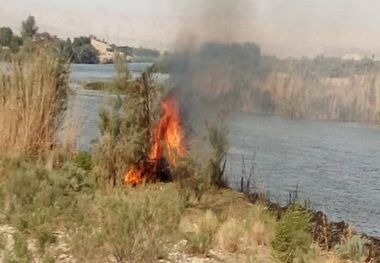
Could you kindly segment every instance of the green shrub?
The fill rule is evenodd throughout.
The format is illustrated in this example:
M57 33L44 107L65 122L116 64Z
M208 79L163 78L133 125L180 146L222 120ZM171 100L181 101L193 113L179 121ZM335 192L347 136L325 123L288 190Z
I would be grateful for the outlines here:
M84 246L88 247L97 247L97 251L105 257L113 255L117 262L154 262L159 258L164 258L167 254L169 247L167 242L171 237L176 235L180 216L178 196L173 192L174 188L166 187L162 189L145 189L144 185L132 191L127 191L123 189L115 189L108 192L108 196L98 196L97 205L91 213L91 216L86 216L86 225L88 225L88 235L89 239ZM86 258L85 252L76 251L78 260L82 260L82 257ZM102 262L100 259L93 260Z
M179 191L181 208L183 210L196 204L199 202L206 189L205 186L205 182L203 178L199 176L198 172L200 168L196 161L189 155L185 156L187 157L181 159L173 168L173 172L178 191Z
M364 260L366 256L367 251L365 246L368 241L364 239L357 235L348 238L345 243L342 244L337 247L337 253L341 258L345 260L349 260L353 262L364 262Z
M7 179L4 186L7 199L8 207L5 211L6 216L10 222L12 224L22 231L27 231L30 233L43 229L47 231L54 227L54 222L65 219L71 219L81 213L78 203L80 198L91 198L94 189L92 184L84 170L69 163L64 164L61 170L57 171L49 171L42 166L25 163L21 163L19 167L14 167L9 169L14 169L11 176Z
M312 240L311 230L309 222L310 220L310 213L299 205L291 205L278 223L275 232L275 236L271 243L274 250L274 255L275 259L285 263L300 262L305 262L305 257L309 252L311 248Z
M52 244L56 243L57 239L55 235L50 232L46 231L42 230L44 231L39 232L37 236L38 246L40 253L43 254L45 253L45 249L46 245Z
M92 161L92 157L88 152L80 151L74 156L73 161L76 166L82 169L87 172L90 172L92 169L93 165Z
M228 151L229 144L228 139L228 132L227 127L225 124L225 119L224 118L214 123L206 123L207 127L207 132L209 142L211 146L212 151L208 160L206 170L206 181L209 187L228 187L228 181L225 174L225 166L226 162L225 158Z
M13 246L13 251L8 252L6 256L5 262L8 263L29 263L33 262L33 258L28 248L28 244L26 236L20 233L14 233L13 236L14 243Z

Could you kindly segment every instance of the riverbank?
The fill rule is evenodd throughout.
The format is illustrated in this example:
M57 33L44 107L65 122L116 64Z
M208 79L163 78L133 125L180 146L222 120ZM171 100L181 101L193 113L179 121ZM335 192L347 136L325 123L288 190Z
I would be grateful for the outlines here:
M353 261L363 262L380 262L380 238L369 236L363 233L358 233L355 229L355 227L344 221L336 222L331 221L326 214L320 211L311 210L311 209L307 207L307 202L302 208L310 212L311 215L309 223L311 224L311 234L312 232L314 242L321 248L326 251L330 251L332 250L339 254L338 256L342 257L342 251L338 252L343 243L348 244L352 247L355 247L356 253L362 253L362 258L357 255ZM260 203L264 204L269 210L274 212L277 214L277 218L281 218L287 210L293 206L295 199L289 200L289 204L285 206L282 206L276 203L272 202L263 195L259 193L247 193L246 195L252 204ZM343 252L343 258L347 257L346 252ZM353 255L354 251L350 251L349 254ZM364 259L364 254L367 257Z
M379 250L374 249L378 241L373 240L367 245L345 222L333 223L319 212L310 214L304 212L303 208L296 206L290 206L286 209L269 202L257 193L247 195L228 189L212 189L202 192L200 198L188 187L183 188L178 183L160 183L143 185L133 188L127 187L111 188L106 185L97 185L88 174L91 167L84 154L78 154L55 171L49 170L45 165L19 160L2 160L0 164L0 183L2 196L0 237L2 241L1 259L17 262L92 262L261 262L272 262L276 258L281 261L286 253L294 253L294 259L285 262L297 262L302 258L307 262L363 262L369 248L375 261L365 262L379 262Z

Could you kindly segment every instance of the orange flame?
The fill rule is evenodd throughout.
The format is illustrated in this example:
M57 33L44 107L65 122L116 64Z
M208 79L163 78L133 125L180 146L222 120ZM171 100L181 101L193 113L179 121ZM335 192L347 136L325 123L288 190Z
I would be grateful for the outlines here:
M161 104L163 111L163 116L160 120L154 131L154 142L149 156L152 166L140 166L126 172L125 179L125 183L135 185L143 182L143 180L151 180L157 171L157 162L164 155L165 144L168 151L166 156L169 162L174 166L177 162L178 157L183 157L185 153L184 140L184 132L181 126L179 106L178 102L174 94L171 94L162 100Z

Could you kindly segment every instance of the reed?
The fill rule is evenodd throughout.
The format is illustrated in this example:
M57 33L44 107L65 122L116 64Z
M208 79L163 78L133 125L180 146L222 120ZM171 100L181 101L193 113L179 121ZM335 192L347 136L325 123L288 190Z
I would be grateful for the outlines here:
M56 133L59 127L60 118L66 106L68 86L68 65L62 60L58 54L50 50L46 50L25 56L13 56L9 66L9 70L3 68L0 73L0 150L12 157L27 156L33 158L38 158L54 148Z

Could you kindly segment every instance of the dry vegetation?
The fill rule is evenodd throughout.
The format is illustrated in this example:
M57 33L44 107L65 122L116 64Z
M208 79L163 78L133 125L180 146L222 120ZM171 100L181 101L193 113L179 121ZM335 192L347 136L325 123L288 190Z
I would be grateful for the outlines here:
M120 174L129 163L123 164L119 154L126 156L131 163L133 156L140 156L141 140L146 140L146 134L140 135L142 125L136 117L143 113L130 108L130 104L120 100L114 108L120 115L115 116L113 110L103 112L103 135L94 154L80 152L67 154L67 145L75 144L71 135L63 135L64 143L56 142L55 134L59 126L59 117L63 112L62 104L66 99L66 84L67 74L65 64L52 53L41 53L28 58L28 63L14 60L12 72L0 74L0 133L2 153L0 160L0 261L5 262L188 262L197 259L199 263L207 256L211 262L332 262L360 262L365 254L364 241L356 237L348 240L338 248L335 256L324 254L312 243L308 213L297 206L290 208L280 220L265 205L250 203L245 195L223 187L223 157L227 149L227 134L221 125L209 125L209 138L211 150L210 160L203 164L190 155L180 161L173 171L177 176L175 182L164 184L160 183L130 187L116 183ZM131 86L127 75L119 74L116 84L131 87L130 96L152 95L152 92L140 93L145 90L141 78ZM52 167L46 166L48 157L58 151L60 156ZM141 101L136 97L134 108ZM156 114L154 108L146 114ZM155 97L148 97L153 104ZM73 135L71 127L68 132Z
M376 123L380 121L379 82L380 62L367 58L357 61L326 57L322 55L312 59L307 58L297 59L291 58L282 60L275 57L266 56L261 54L260 47L253 43L239 44L206 43L197 52L173 54L164 59L173 80L191 88L201 95L208 103L215 102L239 111L264 113L290 117L297 117L315 119Z
M58 56L49 54L53 51L46 53L38 53L24 58L14 58L10 66L10 71L0 73L0 120L1 124L0 131L0 149L8 154L16 157L25 156L37 158L52 149L55 139L55 135L59 125L59 119L62 114L67 97L67 73L68 69Z

